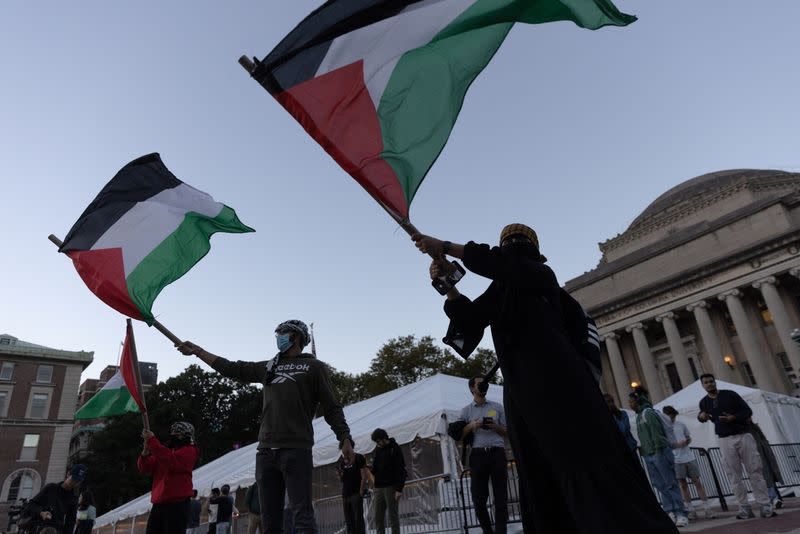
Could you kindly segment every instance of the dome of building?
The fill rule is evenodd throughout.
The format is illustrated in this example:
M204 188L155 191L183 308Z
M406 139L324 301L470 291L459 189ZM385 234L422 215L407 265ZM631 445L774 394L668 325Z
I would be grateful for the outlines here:
M662 213L668 212L681 205L707 194L739 186L755 184L760 182L778 180L782 181L788 179L800 183L800 174L777 170L738 169L714 172L706 174L687 180L663 193L654 201L638 216L634 220L628 228L627 232L646 226L647 222L655 218Z

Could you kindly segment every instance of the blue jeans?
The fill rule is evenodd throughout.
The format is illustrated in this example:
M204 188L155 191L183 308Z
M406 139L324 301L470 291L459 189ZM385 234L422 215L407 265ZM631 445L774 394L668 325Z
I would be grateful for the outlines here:
M662 507L666 513L674 512L677 516L686 516L687 512L684 506L679 487L675 476L674 467L674 457L671 450L666 449L652 455L643 456L647 470L653 485L660 494Z

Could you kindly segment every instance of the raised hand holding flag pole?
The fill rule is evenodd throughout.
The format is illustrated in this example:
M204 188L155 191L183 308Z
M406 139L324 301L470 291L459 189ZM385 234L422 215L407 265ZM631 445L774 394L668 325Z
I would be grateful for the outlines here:
M210 249L210 236L217 232L240 233L255 231L240 222L234 210L176 178L164 165L158 154L154 153L139 158L125 165L101 191L72 227L63 242L51 234L48 238L70 258L87 287L104 302L124 315L143 321L157 329L177 345L183 342L156 320L152 312L153 302L162 289L189 271Z

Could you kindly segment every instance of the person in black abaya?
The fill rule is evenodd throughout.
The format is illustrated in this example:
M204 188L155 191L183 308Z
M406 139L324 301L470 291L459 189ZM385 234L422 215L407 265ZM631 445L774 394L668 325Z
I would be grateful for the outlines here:
M485 328L490 327L504 382L504 399L510 440L518 468L523 527L526 534L676 533L677 529L658 504L642 469L636 464L610 414L589 368L568 337L561 302L561 289L553 272L544 262L535 232L525 225L513 224L502 229L499 248L472 242L460 245L419 234L412 236L418 248L436 258L431 266L431 277L437 277L447 273L452 264L444 260L445 256L460 258L467 269L492 281L486 291L473 301L452 288L448 293L444 309L451 322L448 332L449 341L466 358L478 343Z

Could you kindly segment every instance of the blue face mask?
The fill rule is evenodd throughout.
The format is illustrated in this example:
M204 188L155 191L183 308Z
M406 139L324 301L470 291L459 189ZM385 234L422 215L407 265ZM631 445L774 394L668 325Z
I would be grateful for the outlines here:
M277 347L280 353L283 353L293 346L293 343L291 334L277 334L276 339Z

